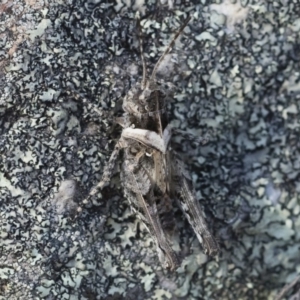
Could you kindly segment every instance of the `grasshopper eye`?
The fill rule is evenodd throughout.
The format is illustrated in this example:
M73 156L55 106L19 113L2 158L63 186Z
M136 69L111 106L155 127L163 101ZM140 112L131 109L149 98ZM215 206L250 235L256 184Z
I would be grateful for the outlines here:
M130 150L130 151L132 154L136 154L139 150L136 148L132 147Z

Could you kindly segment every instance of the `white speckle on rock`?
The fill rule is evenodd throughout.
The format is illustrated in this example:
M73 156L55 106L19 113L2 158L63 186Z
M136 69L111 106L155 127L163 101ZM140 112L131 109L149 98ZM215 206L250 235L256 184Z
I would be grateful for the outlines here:
M53 202L55 204L57 209L57 213L60 214L64 213L66 211L73 210L76 206L77 204L73 201L74 197L76 188L76 184L74 180L66 180L61 183L61 184L58 191L55 195L55 199L54 197Z

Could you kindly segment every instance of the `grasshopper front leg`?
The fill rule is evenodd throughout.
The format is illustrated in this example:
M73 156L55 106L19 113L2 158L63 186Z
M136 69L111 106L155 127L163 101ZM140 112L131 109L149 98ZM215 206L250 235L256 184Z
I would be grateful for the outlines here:
M116 161L119 155L120 150L126 146L124 141L121 137L116 144L108 162L105 165L102 177L99 183L95 186L92 189L88 196L82 201L83 205L87 204L92 197L100 190L102 190L105 185L110 181L112 173L114 169ZM83 208L79 206L77 209L77 213L76 217L81 213L82 209Z

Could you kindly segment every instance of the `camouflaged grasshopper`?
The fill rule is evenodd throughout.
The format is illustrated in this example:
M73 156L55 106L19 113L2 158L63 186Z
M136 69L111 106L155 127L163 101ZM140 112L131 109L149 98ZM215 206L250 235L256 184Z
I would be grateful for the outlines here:
M203 213L193 191L192 182L183 164L172 150L170 145L171 133L171 128L168 124L165 110L166 102L172 98L172 90L163 88L156 79L157 70L164 58L170 51L178 37L191 18L188 18L172 40L165 51L156 64L149 79L147 77L145 60L141 40L140 46L143 68L143 77L141 83L133 87L124 98L123 103L124 115L117 121L123 128L121 136L116 144L109 160L105 167L102 179L97 186L93 188L88 198L94 195L109 182L120 150L124 152L121 170L121 180L126 198L130 203L132 209L140 218L149 231L155 243L160 261L164 267L173 270L180 264L179 258L172 248L169 234L174 228L174 220L172 212L172 204L176 201L193 228L199 241L208 255L216 255L219 249L218 244L208 229Z

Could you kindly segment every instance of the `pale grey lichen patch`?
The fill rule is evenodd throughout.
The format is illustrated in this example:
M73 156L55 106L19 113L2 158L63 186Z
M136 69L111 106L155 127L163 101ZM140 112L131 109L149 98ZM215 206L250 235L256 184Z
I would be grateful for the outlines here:
M202 32L202 33L194 38L198 41L208 41L213 42L216 46L217 42L217 39L209 32Z
M211 10L226 17L226 24L228 33L233 33L235 24L241 23L241 22L245 20L248 14L249 8L250 7L245 7L242 5L240 0L235 1L225 0L222 3L218 4L211 4L210 7ZM212 23L217 23L222 24L223 20L214 16L214 12L213 14L213 18L211 19Z
M54 204L55 204L57 209L57 213L60 214L64 213L66 211L71 211L75 209L77 205L74 201L75 194L76 190L76 184L74 180L66 180L62 182L59 188L57 194L56 192L55 197L53 200Z

